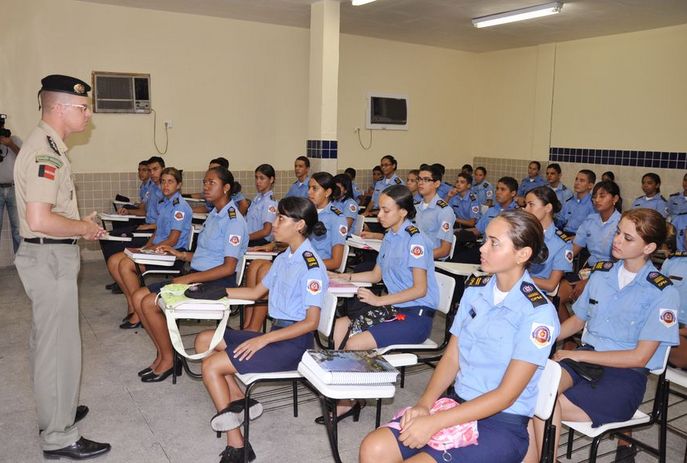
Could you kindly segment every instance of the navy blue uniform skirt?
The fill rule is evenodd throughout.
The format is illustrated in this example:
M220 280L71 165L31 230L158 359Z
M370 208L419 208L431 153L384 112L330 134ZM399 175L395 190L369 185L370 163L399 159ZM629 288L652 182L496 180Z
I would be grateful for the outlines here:
M490 417L479 420L477 424L479 435L477 444L464 447L445 450L437 450L427 445L417 449L412 449L404 445L398 439L401 431L389 428L396 438L399 449L404 460L408 459L421 452L428 454L437 462L442 463L449 461L459 463L481 463L488 462L511 463L521 463L528 449L529 439L527 428L529 417L505 413L499 413ZM450 454L450 458L445 453Z
M232 364L240 374L264 372L275 372L296 370L304 352L308 349L312 349L314 345L314 337L312 332L306 333L298 337L282 341L271 343L254 353L252 357L248 360L239 361L234 354L233 350L246 340L263 335L263 333L258 332L227 329L224 334L224 340L227 346L225 350ZM273 326L272 330L282 329Z
M575 405L584 411L592 419L592 427L597 427L611 422L626 421L632 417L643 400L647 382L647 375L634 369L624 368L604 367L604 372L600 380L593 384L585 380L564 363L560 366L571 375L573 382L573 386L564 392L565 396Z
M384 347L397 344L421 344L430 336L433 322L433 318L405 312L403 308L398 308L398 313L406 315L404 319L400 320L387 321L370 327L368 330L373 337L378 348ZM417 309L432 310L430 308L419 306L407 309Z

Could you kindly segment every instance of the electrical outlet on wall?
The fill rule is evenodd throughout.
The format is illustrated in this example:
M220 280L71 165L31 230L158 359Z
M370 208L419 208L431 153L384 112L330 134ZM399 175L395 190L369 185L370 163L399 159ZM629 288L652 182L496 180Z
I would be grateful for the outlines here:
M173 121L171 120L165 120L164 123L164 125L166 129L170 129L173 128Z

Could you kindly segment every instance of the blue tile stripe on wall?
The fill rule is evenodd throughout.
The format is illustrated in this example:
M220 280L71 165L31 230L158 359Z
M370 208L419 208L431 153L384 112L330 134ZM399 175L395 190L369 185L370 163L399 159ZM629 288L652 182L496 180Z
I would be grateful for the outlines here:
M329 159L336 159L338 155L338 140L307 140L306 151L308 158Z
M559 147L551 147L549 154L549 161L556 162L568 162L643 167L678 169L687 169L687 152L673 152L651 151L606 149Z

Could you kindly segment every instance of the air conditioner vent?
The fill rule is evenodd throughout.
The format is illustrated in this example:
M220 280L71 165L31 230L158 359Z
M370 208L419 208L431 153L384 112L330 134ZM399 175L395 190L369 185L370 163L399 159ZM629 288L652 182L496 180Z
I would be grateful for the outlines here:
M99 113L150 113L151 109L150 96L150 74L134 74L103 72L93 72L93 86L94 112Z

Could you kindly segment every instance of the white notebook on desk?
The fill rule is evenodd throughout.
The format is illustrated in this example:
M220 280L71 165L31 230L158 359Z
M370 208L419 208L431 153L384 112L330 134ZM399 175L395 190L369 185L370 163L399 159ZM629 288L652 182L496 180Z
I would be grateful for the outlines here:
M152 249L138 248L125 248L124 253L132 259L141 259L151 261L170 262L174 262L176 258L171 254L157 252Z
M374 350L358 351L324 350L320 351L308 350L303 354L302 362L326 384L378 384L395 383L399 371Z

